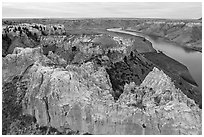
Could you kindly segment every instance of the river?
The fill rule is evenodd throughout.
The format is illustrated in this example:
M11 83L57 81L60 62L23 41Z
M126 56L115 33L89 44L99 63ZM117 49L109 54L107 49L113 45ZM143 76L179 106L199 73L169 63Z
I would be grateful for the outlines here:
M163 53L172 58L185 65L188 69L190 73L198 85L199 86L199 90L202 91L202 53L198 52L199 51L188 50L180 46L175 43L168 41L163 38L159 37L153 37L145 35L145 34L133 32L131 31L123 30L120 28L115 28L111 29L107 29L108 31L117 32L134 35L135 36L139 36L144 37L151 42L154 49L162 51Z

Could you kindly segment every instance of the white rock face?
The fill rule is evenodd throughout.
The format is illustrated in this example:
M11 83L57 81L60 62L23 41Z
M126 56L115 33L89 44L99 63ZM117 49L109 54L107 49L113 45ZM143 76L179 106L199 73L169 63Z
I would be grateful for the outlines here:
M48 67L38 66L33 66L30 74L33 81L30 86L27 94L25 100L30 100L31 102L25 102L25 113L33 115L37 118L38 123L43 126L49 125L59 129L62 127L80 131L82 133L88 132L94 134L201 134L201 111L192 100L188 99L180 90L176 89L173 84L163 72L155 69L150 73L140 87L135 87L134 92L136 93L126 92L121 95L120 99L115 103L110 93L112 89L106 74L103 68L95 69L92 62L78 68L71 66L66 67L68 70L53 69ZM145 81L148 81L150 76L151 80L145 86ZM152 78L158 82L151 83ZM135 95L142 96L139 98L135 99ZM160 80L156 77L152 76L159 76ZM151 86L154 90L149 90ZM39 81L40 78L43 81Z
M2 58L2 79L5 81L9 80L7 79L18 74L20 74L29 66L35 62L39 60L45 60L44 55L43 57L42 50L39 48L22 48L16 47L13 52L13 54L8 54L6 57Z

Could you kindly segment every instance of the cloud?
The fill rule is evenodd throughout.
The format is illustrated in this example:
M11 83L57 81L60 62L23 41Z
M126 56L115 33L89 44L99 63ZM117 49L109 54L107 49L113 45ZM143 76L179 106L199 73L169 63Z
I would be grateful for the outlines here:
M148 17L157 18L200 18L202 15L202 3L188 3L190 2L182 3L184 2L176 3L177 2L171 3L167 2L163 3L157 2L132 2L134 3L128 2L117 3L115 2L103 2L97 3L89 2L81 3L83 2L78 3L70 2L42 3L38 2L20 3L15 3L3 2L2 7L2 13L3 17L52 17L54 18L59 17L68 18L101 17L114 17L139 18L143 17L144 18Z

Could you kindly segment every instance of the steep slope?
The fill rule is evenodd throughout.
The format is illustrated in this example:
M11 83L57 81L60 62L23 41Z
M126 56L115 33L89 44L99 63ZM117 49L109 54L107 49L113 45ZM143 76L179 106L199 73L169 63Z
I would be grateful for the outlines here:
M152 62L153 62L158 66L163 69L163 70L168 71L174 74L178 75L188 82L188 83L192 84L196 86L198 86L188 71L188 68L182 64L171 58L170 58L163 53L156 53L151 52L143 54L145 58L146 58Z

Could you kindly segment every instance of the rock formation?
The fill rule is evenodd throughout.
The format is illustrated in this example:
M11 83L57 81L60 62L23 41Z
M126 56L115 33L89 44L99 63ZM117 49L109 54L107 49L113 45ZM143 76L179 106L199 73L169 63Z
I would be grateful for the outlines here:
M24 66L20 63L29 60L29 56L32 56L33 65L30 68L22 67L21 72L11 73L14 75L20 75L21 81L27 81L26 90L22 99L22 110L24 115L30 115L35 117L37 123L41 126L52 127L62 131L68 128L81 133L102 134L201 134L202 130L201 121L201 111L194 101L188 98L181 90L177 89L169 76L168 76L162 71L154 67L144 79L140 85L137 85L133 82L124 84L124 91L116 101L111 93L113 92L112 85L108 74L103 66L99 66L93 62L88 62L79 66L73 65L68 65L64 68L50 64L54 62L41 53L43 52L37 48L29 49L16 48L12 55L6 57L6 62L3 71L8 70L13 70L7 65L18 57L18 61L15 65Z
M39 44L41 36L54 35L63 35L65 34L65 30L64 26L60 24L52 25L34 24L36 23L31 24L23 23L22 24L14 25L3 26L2 33L2 43L3 51L2 55L5 56L12 53L15 47L35 47Z

